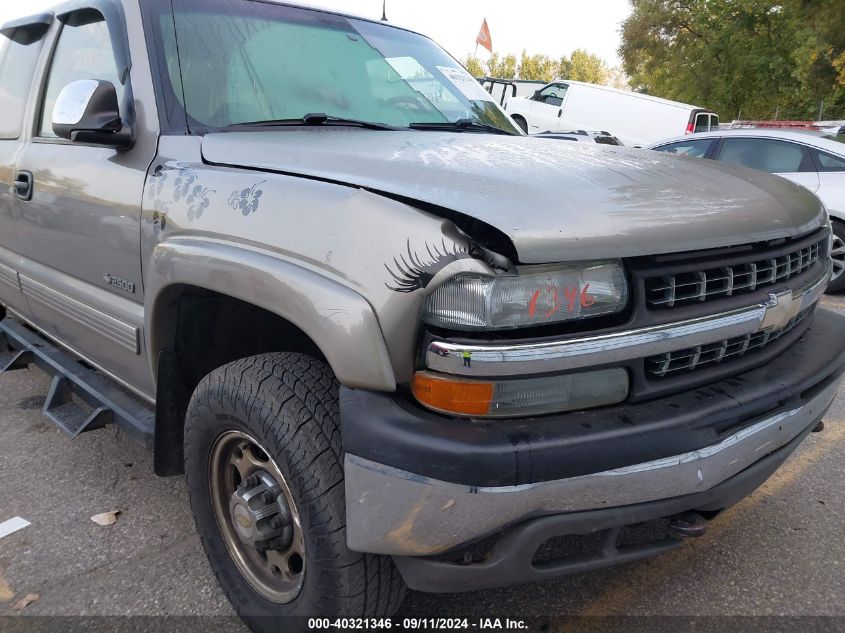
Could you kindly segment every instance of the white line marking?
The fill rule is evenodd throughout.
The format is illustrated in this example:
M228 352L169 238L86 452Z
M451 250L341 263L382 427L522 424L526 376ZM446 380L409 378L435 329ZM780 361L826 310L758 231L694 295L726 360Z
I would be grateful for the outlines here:
M0 538L5 537L21 529L30 525L30 522L20 517L16 517L0 523Z

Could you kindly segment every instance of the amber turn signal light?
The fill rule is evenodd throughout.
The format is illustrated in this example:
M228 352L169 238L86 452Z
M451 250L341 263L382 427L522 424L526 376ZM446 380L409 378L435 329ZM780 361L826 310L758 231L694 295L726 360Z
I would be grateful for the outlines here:
M463 380L435 375L425 372L417 372L414 376L412 387L413 394L420 403L434 410L461 415L476 415L483 416L489 412L493 399L494 387L493 383L473 380Z
M625 368L608 368L599 370L558 375L488 381L462 378L425 371L416 372L412 387L414 396L424 406L440 412L469 417L507 418L533 416L590 408L618 403L627 398L629 390L629 377Z

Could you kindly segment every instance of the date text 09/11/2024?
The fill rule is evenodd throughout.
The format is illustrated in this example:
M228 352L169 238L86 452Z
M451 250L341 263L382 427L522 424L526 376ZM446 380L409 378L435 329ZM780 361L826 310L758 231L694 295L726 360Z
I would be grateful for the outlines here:
M476 619L462 618L430 618L405 618L401 620L390 618L309 618L307 627L311 630L389 630L395 628L399 630L430 630L434 631L445 630L528 630L528 625L524 620L505 618L480 618Z

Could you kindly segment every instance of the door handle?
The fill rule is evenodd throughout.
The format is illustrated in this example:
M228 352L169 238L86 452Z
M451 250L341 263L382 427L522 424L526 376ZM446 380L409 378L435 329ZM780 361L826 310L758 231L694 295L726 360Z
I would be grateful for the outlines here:
M557 117L560 118L562 114L562 107L558 112Z
M18 198L25 201L31 200L33 191L33 181L34 179L32 173L27 171L19 171L14 183L15 192Z

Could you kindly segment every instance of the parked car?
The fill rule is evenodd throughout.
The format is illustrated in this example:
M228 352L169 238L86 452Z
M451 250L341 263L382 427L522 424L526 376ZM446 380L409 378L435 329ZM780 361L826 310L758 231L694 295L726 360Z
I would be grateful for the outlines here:
M572 130L571 131L549 132L540 133L532 136L535 138L547 138L583 142L602 144L607 145L621 146L624 144L616 137L606 131L598 131Z
M644 146L670 136L686 133L709 131L718 128L719 116L707 109L642 94L589 83L565 80L556 80L535 92L531 97L511 97L505 104L505 109L524 131L531 134L576 129L611 129L624 144L630 146Z
M581 572L656 555L705 532L709 521L763 483L818 424L834 399L845 365L845 318L818 305L830 275L828 216L818 199L802 187L767 174L624 148L528 139L460 64L425 36L386 24L310 8L253 0L71 0L55 10L3 25L0 82L0 371L36 366L54 376L42 412L71 438L111 422L151 449L157 475L185 474L192 511L211 567L238 614L260 631L302 631L333 627L330 620L271 620L283 616L356 616L337 626L404 630L414 626L391 621L407 586L427 592L466 591ZM27 476L50 477L52 465L33 450L30 471L8 485L27 486ZM574 547L542 548L547 541L586 534ZM75 221L38 223L60 212ZM425 81L425 97L404 78Z
M845 290L845 170L845 138L815 133L772 129L742 129L717 131L665 140L652 146L657 151L716 160L733 165L747 167L779 175L805 187L817 195L825 205L832 220L833 242L831 253L833 264L833 275L828 291L834 293Z

